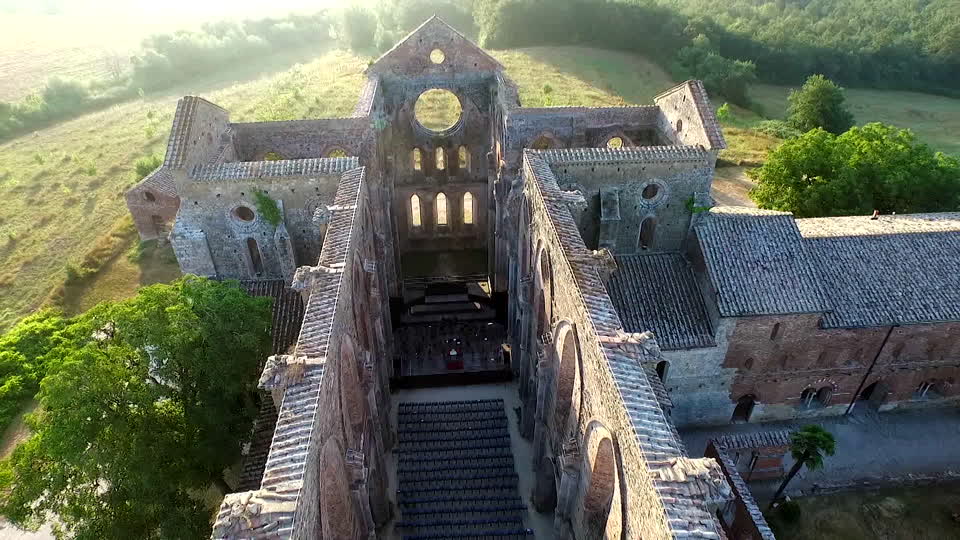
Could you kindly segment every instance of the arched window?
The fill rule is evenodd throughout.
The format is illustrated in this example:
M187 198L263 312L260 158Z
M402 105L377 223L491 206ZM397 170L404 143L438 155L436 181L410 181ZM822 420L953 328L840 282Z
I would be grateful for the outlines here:
M153 193L149 191L144 191L144 199L150 202L155 202L156 198Z
M738 399L731 421L734 423L744 423L748 422L753 411L756 401L755 395L749 394Z
M470 192L466 192L463 196L463 224L474 224L474 200L473 196Z
M624 147L624 143L622 138L618 136L614 136L607 140L606 146L609 148L620 148Z
M256 240L253 238L248 238L246 241L253 271L258 276L263 273L263 268L261 255Z
M935 380L928 380L921 383L915 392L914 397L916 399L932 399L941 397L939 392L938 392L940 381L933 379Z
M418 195L415 194L410 197L410 210L411 220L412 226L417 227L423 226L422 225L421 208L420 203L420 199Z
M656 370L657 374L661 381L665 381L666 376L668 372L669 366L669 362L664 360L659 362L656 366Z
M578 348L575 331L571 328L562 333L562 343L559 349L560 353L556 395L554 405L554 428L561 439L566 436L566 428L570 415L573 402L575 386L577 375L578 355Z
M639 245L640 249L644 250L652 248L653 246L655 236L656 222L653 217L648 217L642 221L639 238Z
M825 406L829 405L833 390L830 386L820 388L817 392L816 400L820 406Z
M418 148L414 148L412 152L412 159L413 169L416 171L423 171L422 156L422 151Z
M326 158L338 158L347 157L346 151L340 148L335 148L328 151Z
M448 225L448 209L447 198L445 194L441 192L437 196L435 201L436 209L436 224L440 226Z
M438 147L435 151L435 164L437 170L444 170L446 166L446 161L445 152L442 147Z
M460 146L458 149L458 168L462 171L469 172L469 154L465 146Z

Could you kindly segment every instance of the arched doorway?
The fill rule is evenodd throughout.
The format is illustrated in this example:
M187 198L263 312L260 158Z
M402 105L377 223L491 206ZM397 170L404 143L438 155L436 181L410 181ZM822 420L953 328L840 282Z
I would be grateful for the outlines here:
M748 423L756 403L755 395L749 394L738 399L736 406L731 419L731 422L736 423Z
M669 369L669 362L665 360L659 362L656 366L656 372L661 381L661 382L665 382L666 377Z

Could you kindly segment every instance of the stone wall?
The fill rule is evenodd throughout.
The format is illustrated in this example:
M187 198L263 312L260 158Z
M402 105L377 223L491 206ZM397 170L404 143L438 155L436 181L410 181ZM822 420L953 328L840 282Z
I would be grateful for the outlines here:
M723 363L736 323L736 319L724 319L714 332L717 346L708 348L667 351L663 351L662 356L669 364L663 383L670 395L673 403L671 414L671 420L678 428L693 425L717 425L729 422L732 412L730 392L738 371L734 368L725 367Z
M333 213L318 265L298 270L296 286L309 298L303 328L292 355L273 358L267 363L260 387L272 391L279 406L279 417L260 490L228 495L222 504L214 530L214 538L238 538L270 534L277 537L308 539L365 539L392 515L386 493L385 446L391 443L388 418L389 396L385 382L389 376L390 330L383 300L386 289L377 255L362 168L345 174L338 188Z
M516 314L514 351L518 351L522 405L521 430L534 439L534 469L538 478L534 504L541 505L555 492L557 538L666 538L685 535L717 535L704 493L690 487L698 482L680 473L680 479L660 467L690 472L682 446L660 406L640 362L646 357L641 344L626 337L602 281L607 259L584 246L568 208L552 174L535 153L528 153L524 171L524 199L515 264L520 263L518 275L512 281L511 312ZM668 504L659 497L658 488L680 493L697 492L681 504L675 499Z
M292 268L315 261L319 256L324 224L313 222L319 208L321 216L334 199L340 176L336 172L321 175L282 177L267 177L201 182L192 179L179 184L181 207L174 236L174 247L184 272L193 270L191 263L195 250L179 239L189 232L202 231L206 238L215 276L223 278L251 279L262 278L292 278ZM265 220L257 208L255 194L259 190L274 200L282 211L283 223L278 228ZM254 259L259 254L259 265Z
M960 377L960 363L956 360L960 351L960 324L919 325L849 329L825 329L820 327L818 314L805 315L741 318L737 322L723 367L738 370L730 391L730 411L741 396L753 394L758 401L750 421L760 421L844 414L859 394L870 385L879 381L878 394L871 400L882 410L943 405L960 398L960 388L950 382ZM922 383L934 380L933 392L921 397L915 395ZM828 389L807 404L804 399L804 391L818 392Z
M370 129L369 118L337 118L325 119L231 124L234 134L234 143L239 161L261 161L267 153L274 152L284 159L290 160L323 157L337 157L340 151L345 156L364 156L365 135Z

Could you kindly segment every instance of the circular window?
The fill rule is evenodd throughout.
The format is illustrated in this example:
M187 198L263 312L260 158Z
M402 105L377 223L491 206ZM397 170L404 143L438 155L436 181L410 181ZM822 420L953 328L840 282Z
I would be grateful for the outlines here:
M151 192L147 191L148 192L144 192L144 198L148 201L153 203L156 199L155 195Z
M430 60L435 64L439 64L443 63L445 59L445 55L443 51L439 49L433 49L430 54Z
M651 184L647 185L642 192L642 197L647 200L653 199L659 194L660 188L657 184Z
M616 136L610 138L605 145L609 148L621 148L624 146L622 138Z
M434 132L442 132L450 129L455 126L462 116L462 108L459 99L450 90L432 89L421 94L417 100L414 111L416 120L425 128Z
M238 206L234 211L234 216L238 219L245 222L249 222L255 220L255 215L253 211L249 207L243 206Z

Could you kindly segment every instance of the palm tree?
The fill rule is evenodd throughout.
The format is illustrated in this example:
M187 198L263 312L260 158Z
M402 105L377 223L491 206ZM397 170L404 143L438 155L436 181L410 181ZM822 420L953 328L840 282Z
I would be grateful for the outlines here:
M814 470L823 466L824 456L833 456L835 451L835 440L832 434L818 425L808 425L791 434L791 454L796 461L771 501L769 509L772 509L775 502L779 500L787 486L804 465L810 470Z

